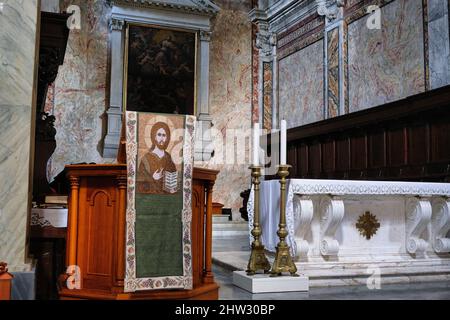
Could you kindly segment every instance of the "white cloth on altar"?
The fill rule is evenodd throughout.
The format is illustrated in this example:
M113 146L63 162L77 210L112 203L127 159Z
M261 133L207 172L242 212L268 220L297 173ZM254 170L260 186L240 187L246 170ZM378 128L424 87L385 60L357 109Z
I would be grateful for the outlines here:
M263 181L260 186L260 224L262 231L261 240L266 249L271 252L275 252L279 239L277 232L279 227L280 215L280 185L279 180L271 180L269 181ZM287 243L290 247L292 253L296 252L296 245L294 240L293 215L293 210L292 205L286 207L286 213L287 227L289 234L286 240ZM254 189L252 188L247 208L249 219L250 241L250 245L254 239L250 232L253 230L254 208ZM287 202L292 204L292 197L287 196ZM287 195L289 194L289 182L287 185Z

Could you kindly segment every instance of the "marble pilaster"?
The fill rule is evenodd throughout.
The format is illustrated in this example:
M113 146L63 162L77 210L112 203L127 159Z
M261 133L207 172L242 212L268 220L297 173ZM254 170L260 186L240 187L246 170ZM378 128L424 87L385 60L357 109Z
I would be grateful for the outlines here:
M33 148L32 143L34 135L35 101L36 94L35 85L37 69L36 50L36 37L40 8L38 0L30 0L26 1L9 1L4 4L0 19L0 86L0 175L2 183L0 185L0 258L7 263L11 273L30 271L32 266L28 263L26 245L27 223L31 201L30 162L33 156Z
M111 33L110 37L111 45L111 74L110 105L107 112L108 116L108 132L105 138L103 156L107 158L115 158L117 155L117 147L119 143L121 133L123 96L123 80L124 74L123 70L124 48L123 36L124 28L124 21L122 20L113 18L110 22L110 27Z

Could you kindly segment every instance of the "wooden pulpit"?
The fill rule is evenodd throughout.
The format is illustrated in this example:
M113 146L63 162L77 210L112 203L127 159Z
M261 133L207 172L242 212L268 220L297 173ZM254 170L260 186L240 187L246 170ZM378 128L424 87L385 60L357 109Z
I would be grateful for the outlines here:
M11 298L12 282L13 276L9 273L8 272L7 264L3 262L0 262L0 301L3 300L10 300Z
M193 177L192 204L192 246L193 290L149 291L141 291L134 293L124 293L125 264L125 246L127 171L124 153L124 141L122 140L119 150L118 164L88 165L68 165L66 169L71 188L69 199L69 208L66 264L69 271L60 277L59 286L60 299L117 299L121 300L134 299L218 299L218 290L219 286L215 283L211 268L212 264L212 192L218 171L194 168Z

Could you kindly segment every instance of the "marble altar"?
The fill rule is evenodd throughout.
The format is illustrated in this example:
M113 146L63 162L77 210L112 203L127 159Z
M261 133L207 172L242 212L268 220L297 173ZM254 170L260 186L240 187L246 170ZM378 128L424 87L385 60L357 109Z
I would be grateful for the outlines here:
M378 276L386 283L429 280L450 279L450 184L440 183L352 181L318 180L301 180L293 179L288 182L286 210L287 226L289 233L287 240L299 271L309 277L312 286L359 284L369 281L372 276ZM276 233L279 221L279 181L264 181L261 185L261 223L263 231L262 240L267 250L274 252L278 239ZM248 204L249 226L253 224L253 190Z

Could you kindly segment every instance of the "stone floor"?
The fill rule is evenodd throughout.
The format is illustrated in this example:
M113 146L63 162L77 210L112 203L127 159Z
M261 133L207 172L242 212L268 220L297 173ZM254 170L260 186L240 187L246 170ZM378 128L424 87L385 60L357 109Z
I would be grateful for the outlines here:
M311 288L308 293L298 292L299 293L252 294L240 288L236 287L232 284L232 268L228 265L219 264L216 258L216 262L213 267L216 281L220 286L219 299L224 300L450 300L450 281L407 284L390 284L382 285L380 290L370 290L365 286L356 286L317 288ZM213 256L234 255L238 253L241 257L249 254L249 249L248 238L243 237L214 239L213 244Z

